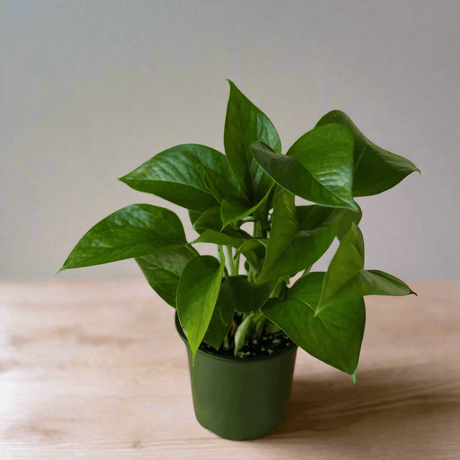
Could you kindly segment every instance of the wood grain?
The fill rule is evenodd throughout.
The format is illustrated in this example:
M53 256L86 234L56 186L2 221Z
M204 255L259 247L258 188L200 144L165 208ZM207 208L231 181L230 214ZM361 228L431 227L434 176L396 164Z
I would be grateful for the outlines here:
M289 417L274 434L260 440L241 442L223 440L201 427L194 417L185 348L174 328L174 310L158 298L143 279L116 281L70 281L41 284L0 284L0 459L7 459L267 459L373 459L437 459L441 460L460 459L460 282L411 281L410 286L420 295L399 298L367 297L367 324L356 385L352 385L349 377L321 363L300 350L297 356Z

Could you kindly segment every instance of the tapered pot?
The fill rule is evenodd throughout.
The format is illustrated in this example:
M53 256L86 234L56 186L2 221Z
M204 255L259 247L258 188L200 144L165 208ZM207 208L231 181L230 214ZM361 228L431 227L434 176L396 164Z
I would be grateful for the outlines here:
M252 358L244 358L226 357L200 350L196 354L194 366L192 366L192 357L189 345L176 313L175 320L176 329L186 346L188 357L191 380L191 386L195 415L200 424L222 438L233 440L247 440L260 438L269 434L285 420L288 411L295 360L298 346L293 343L271 355Z

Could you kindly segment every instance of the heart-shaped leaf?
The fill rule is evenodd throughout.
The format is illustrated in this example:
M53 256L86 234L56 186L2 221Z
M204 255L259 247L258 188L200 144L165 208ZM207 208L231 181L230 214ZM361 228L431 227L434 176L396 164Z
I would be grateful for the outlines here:
M353 136L347 128L339 124L331 124L316 128L308 132L296 141L285 156L275 154L270 147L260 142L256 142L251 145L251 149L259 165L283 188L300 197L324 206L340 207L357 210L352 194L353 168Z
M353 222L350 229L342 239L339 246L330 263L325 277L321 300L321 304L325 303L356 274L364 268L364 242L361 231Z
M231 327L233 322L234 312L236 303L235 298L235 294L232 286L226 279L222 283L212 317L204 338L203 341L214 347L217 351L219 349L224 339Z
M370 295L403 296L413 294L418 295L408 287L409 286L399 279L385 272L377 270L365 270L363 269L358 272L346 283L336 291L332 297L328 299L327 304L342 302L359 298L365 296ZM322 308L321 304L318 308Z
M262 307L268 298L276 283L276 279L260 285L255 285L252 283L248 282L247 277L243 275L238 276L233 276L228 278L228 281L233 288L236 298L235 310L241 313L248 313L256 311Z
M350 229L342 239L338 248L329 265L324 281L321 299L316 308L317 313L332 303L342 302L360 298L367 295L380 295L399 296L415 294L404 282L393 276L381 271L364 269L364 243L362 235L358 227L352 222Z
M176 293L179 279L187 263L199 254L192 248L187 246L181 248L166 252L135 258L145 277L150 285L161 298L171 306L175 308L176 304Z
M358 227L353 222L348 233L343 237L326 273L314 272L301 277L289 290L284 299L269 299L261 310L269 319L280 327L300 346L311 355L351 375L354 380L364 330L365 316L363 295L388 295L395 296L415 294L405 283L391 275L377 270L364 270L364 243Z
M363 135L353 122L344 112L337 110L333 110L322 117L316 126L321 126L333 123L339 123L351 130L354 140L354 163L353 196L368 196L381 193L393 187L414 171L421 172L412 162L403 157L382 149L373 143Z
M81 239L72 251L59 272L67 269L91 266L173 250L185 246L187 242L182 224L178 216L171 210L147 204L134 204L123 208L108 216L90 229Z
M350 375L356 373L365 325L365 304L362 298L330 305L318 314L316 312L316 307L320 299L325 273L321 272L314 272L301 279L302 283L289 289L284 299L270 298L262 308L263 314L279 327L299 346L312 356Z
M266 281L299 272L316 262L326 251L336 236L344 210L319 206L302 206L296 208L294 195L286 191L282 191L276 196L272 218L272 227L268 241L266 255L262 271L256 280L256 284L262 283Z
M262 200L272 184L272 180L265 173L254 160L250 147L254 141L261 141L268 145L277 153L281 153L281 143L277 131L266 115L244 96L234 83L228 80L230 85L230 94L227 109L224 132L224 143L226 155L229 163L251 203L255 204Z
M135 170L119 179L132 188L139 191L154 194L173 203L191 210L203 212L219 204L206 186L203 179L203 173L197 166L201 166L213 171L221 177L225 177L229 184L239 187L237 180L228 164L226 157L221 153L211 148L197 144L182 144L161 152Z
M200 345L205 335L213 315L221 284L224 267L224 260L220 263L215 257L209 256L199 256L192 259L187 265L183 271L177 289L177 298L176 307L180 323L186 335L192 354L192 363L194 363L195 356Z

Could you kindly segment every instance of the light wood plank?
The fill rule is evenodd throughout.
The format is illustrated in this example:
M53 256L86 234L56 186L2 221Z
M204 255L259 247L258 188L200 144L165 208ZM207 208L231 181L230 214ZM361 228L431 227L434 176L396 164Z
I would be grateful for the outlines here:
M11 459L107 459L320 459L445 459L460 459L460 282L414 281L408 283L420 295L397 298L367 298L367 324L356 385L345 375L314 359L302 351L298 351L289 417L274 434L260 440L241 442L223 440L201 427L194 417L185 349L174 328L174 310L159 299L143 279L118 281L62 281L39 284L1 284L0 292L0 458Z

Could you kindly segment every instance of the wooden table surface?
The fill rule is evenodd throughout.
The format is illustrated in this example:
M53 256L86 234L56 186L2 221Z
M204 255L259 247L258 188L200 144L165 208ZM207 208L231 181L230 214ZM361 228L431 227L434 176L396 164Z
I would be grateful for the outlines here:
M388 460L393 459L460 459L460 282L408 281L419 297L367 297L367 323L358 373L358 383L353 386L349 377L314 359L302 350L298 351L288 419L272 435L258 440L242 442L223 440L200 426L194 417L185 348L174 327L174 310L158 298L144 279L119 281L58 281L45 284L0 284L0 459L9 459L223 459L316 459Z

